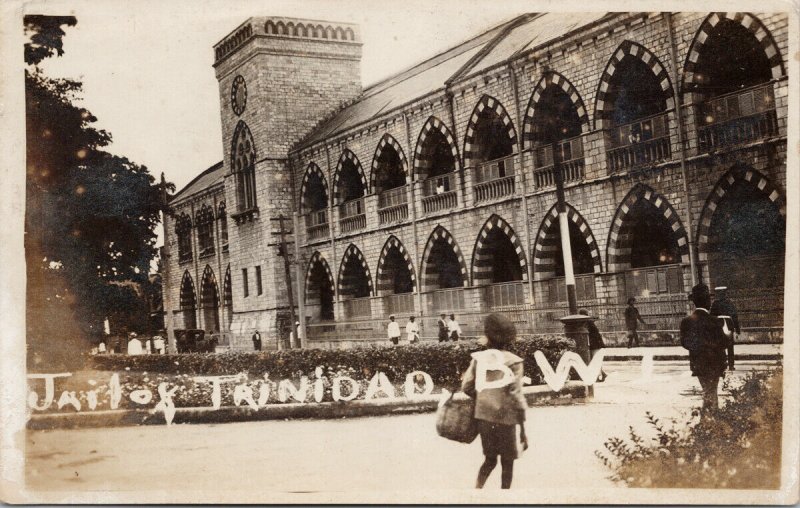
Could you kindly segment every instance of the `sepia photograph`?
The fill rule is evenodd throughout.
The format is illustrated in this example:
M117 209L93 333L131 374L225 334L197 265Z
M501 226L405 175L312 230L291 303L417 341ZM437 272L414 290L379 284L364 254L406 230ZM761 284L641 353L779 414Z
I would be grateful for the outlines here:
M7 3L2 8L3 213L8 219L2 235L2 433L0 498L7 503L690 504L796 504L800 479L798 312L798 5L779 1L717 3L637 2L564 5L553 2L421 1L96 2L59 0Z

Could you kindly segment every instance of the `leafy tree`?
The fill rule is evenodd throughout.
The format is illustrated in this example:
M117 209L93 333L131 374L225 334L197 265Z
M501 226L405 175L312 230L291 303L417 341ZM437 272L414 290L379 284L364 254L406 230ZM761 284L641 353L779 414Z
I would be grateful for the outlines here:
M29 40L25 46L27 164L26 247L28 286L28 338L30 346L43 352L59 349L52 344L101 333L103 319L110 315L125 315L142 306L140 285L146 283L151 261L155 255L156 228L162 206L162 188L145 167L102 150L112 141L110 133L92 126L97 120L88 110L77 105L82 89L81 82L67 79L51 79L44 75L38 65L46 58L62 55L63 26L76 26L75 17L36 16L23 18ZM131 328L140 327L133 321Z

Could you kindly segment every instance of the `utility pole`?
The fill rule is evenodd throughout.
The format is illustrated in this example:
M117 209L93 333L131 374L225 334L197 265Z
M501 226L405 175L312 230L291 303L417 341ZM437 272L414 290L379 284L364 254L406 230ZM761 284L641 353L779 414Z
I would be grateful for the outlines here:
M174 325L174 320L168 283L170 277L169 264L170 260L169 235L167 228L166 220L169 213L168 206L167 185L164 174L162 171L160 186L161 189L162 221L164 244L162 251L163 255L162 264L162 282L161 286L162 294L162 300L167 336L167 353L177 353L177 345L175 340Z
M557 142L553 144L553 168L555 175L557 198L557 208L562 249L562 253L565 276L566 288L570 315L574 315L578 313L575 285L575 279L572 259L572 255L568 221L564 191L564 180L561 165L560 145Z
M305 265L305 261L301 256L299 242L295 241L295 246L294 259L298 300L298 310L300 326L296 329L297 341L299 347L303 348L307 346L306 324L305 301L304 275L301 268ZM295 211L292 218L293 222L293 228L295 232L299 231L299 214Z
M297 330L295 326L296 319L295 314L293 292L291 280L291 266L290 255L287 244L286 234L291 234L293 231L286 231L284 225L284 221L289 220L282 214L276 218L272 218L273 221L278 221L280 231L271 233L281 236L278 251L278 255L284 258L284 263L287 295L290 314L290 326L296 342L299 342L297 337ZM290 348L295 346L290 341Z

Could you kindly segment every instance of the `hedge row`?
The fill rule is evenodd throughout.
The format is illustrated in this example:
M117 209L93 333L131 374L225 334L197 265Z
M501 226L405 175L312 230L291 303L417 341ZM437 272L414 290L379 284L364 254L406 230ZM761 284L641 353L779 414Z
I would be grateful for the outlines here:
M402 381L408 373L419 370L427 372L438 386L455 386L459 383L460 375L469 365L471 353L484 348L475 341L463 341L455 343L424 343L391 347L373 346L334 350L316 349L295 349L271 352L243 352L214 354L144 355L138 356L116 355L99 355L92 358L96 370L119 371L125 370L154 373L210 375L229 375L243 373L258 376L268 373L271 379L297 379L303 375L311 376L317 367L325 369L352 369L368 378L378 371L383 372L393 381ZM532 379L533 384L543 384L543 379L534 359L534 352L540 349L554 366L565 350L574 350L574 342L561 336L555 335L517 340L510 349L525 361L525 374Z

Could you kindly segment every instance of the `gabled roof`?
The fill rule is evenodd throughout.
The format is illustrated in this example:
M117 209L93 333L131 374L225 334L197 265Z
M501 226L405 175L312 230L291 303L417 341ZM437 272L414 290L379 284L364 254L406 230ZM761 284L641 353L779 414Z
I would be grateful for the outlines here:
M605 12L589 13L531 13L518 16L419 64L366 88L360 97L317 125L296 147L304 147L346 131L387 112L443 89L451 83L478 73L513 59L525 52L558 39L577 29L598 22L609 14Z
M209 188L218 183L222 183L224 179L223 162L222 160L207 169L198 175L185 186L170 198L170 203L174 203L179 200L193 195Z

